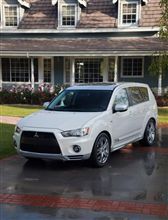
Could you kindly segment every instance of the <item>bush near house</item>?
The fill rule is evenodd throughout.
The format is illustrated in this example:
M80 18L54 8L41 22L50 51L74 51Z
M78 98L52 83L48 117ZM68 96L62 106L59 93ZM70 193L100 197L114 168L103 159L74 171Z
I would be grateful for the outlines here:
M33 90L31 86L31 85L13 86L12 89L4 89L1 91L0 92L0 104L26 104L41 105L45 102L47 101L51 101L60 91L67 87L67 85L56 85L54 88L52 85L48 84L42 84L35 90ZM168 106L168 91L162 96L157 96L154 92L158 106L162 107L164 106Z
M157 105L161 107L168 106L168 91L165 95L161 96L154 96L156 97Z
M52 85L46 84L42 84L35 90L32 89L31 85L14 86L10 89L4 89L1 91L0 92L0 104L26 104L41 105L45 102L47 101L51 101L61 90L65 88L65 86L61 85L56 85L54 88Z

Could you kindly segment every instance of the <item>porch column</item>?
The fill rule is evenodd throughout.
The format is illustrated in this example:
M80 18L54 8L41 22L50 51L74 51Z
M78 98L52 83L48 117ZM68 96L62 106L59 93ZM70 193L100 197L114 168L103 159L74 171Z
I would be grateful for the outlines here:
M0 60L0 91L2 88L2 66L1 57Z
M34 58L31 58L31 82L32 90L34 90Z
M108 82L108 57L105 57L103 60L103 82Z
M75 59L76 58L72 57L70 59L71 63L70 61L71 68L70 75L70 82L71 86L75 84Z
M39 84L42 84L44 81L44 72L43 61L43 57L40 57L39 60L39 74L38 72L39 78Z
M118 56L116 56L115 59L114 72L114 82L118 82Z

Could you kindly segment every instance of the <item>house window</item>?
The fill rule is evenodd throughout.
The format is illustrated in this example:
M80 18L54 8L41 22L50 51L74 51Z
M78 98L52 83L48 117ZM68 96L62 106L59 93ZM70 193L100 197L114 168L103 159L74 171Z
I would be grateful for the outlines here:
M50 59L44 59L44 82L46 82L50 83L51 81L52 67L52 60Z
M4 6L4 19L5 19L4 23L6 27L14 27L18 25L18 7L16 6Z
M91 58L86 58L84 59L75 59L75 82L78 83L86 83L99 82L103 82L103 59L96 58L90 59Z
M130 1L131 2L126 1L122 1L124 2L121 2L120 15L120 25L136 25L138 24L138 20L139 18L138 19L139 13L138 14L139 5L139 1L134 2Z
M31 80L31 64L30 59L22 58L10 58L12 59L6 58L2 58L2 80L5 82L30 82ZM39 81L38 80L38 59L34 59L34 74L35 82Z
M73 5L71 4L69 5L62 5L61 8L61 26L72 27L70 26L75 26L76 24L76 16L77 18L76 11L76 6L74 3Z
M137 57L139 58L122 58L122 77L128 77L126 78L137 77L143 77L144 61L144 59L140 57L141 58Z

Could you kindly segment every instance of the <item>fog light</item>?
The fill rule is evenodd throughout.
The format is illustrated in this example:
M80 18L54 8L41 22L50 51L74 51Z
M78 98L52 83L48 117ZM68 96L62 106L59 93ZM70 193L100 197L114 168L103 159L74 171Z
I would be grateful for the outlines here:
M79 153L81 151L81 147L78 145L74 145L73 148L74 152Z

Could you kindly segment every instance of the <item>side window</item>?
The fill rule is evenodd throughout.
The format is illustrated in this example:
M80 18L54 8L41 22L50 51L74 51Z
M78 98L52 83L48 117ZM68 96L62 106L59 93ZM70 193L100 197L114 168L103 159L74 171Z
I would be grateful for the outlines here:
M139 88L141 93L141 94L143 98L143 100L144 102L149 101L149 97L148 90L146 87L141 87Z
M126 89L123 89L119 90L119 91L116 96L114 102L113 107L118 104L124 104L129 106L129 102L127 93Z
M128 88L128 89L131 102L132 105L134 105L144 102L143 97L139 89L139 87L132 87Z

